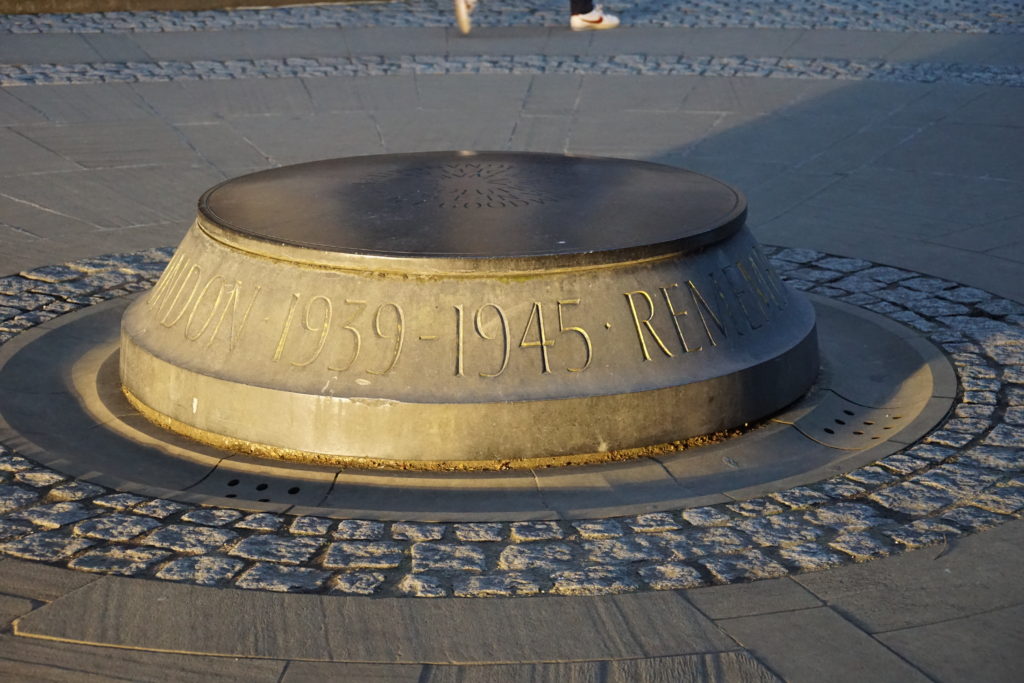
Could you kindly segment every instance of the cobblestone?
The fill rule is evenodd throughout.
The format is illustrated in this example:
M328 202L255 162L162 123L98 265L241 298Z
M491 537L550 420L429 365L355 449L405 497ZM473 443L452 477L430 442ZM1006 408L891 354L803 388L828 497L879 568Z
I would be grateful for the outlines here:
M701 558L696 561L708 570L716 583L725 584L741 581L746 581L783 576L788 573L785 567L758 550L750 549L741 553Z
M315 590L321 587L330 574L316 569L305 567L284 566L277 564L264 564L260 563L245 571L235 580L234 585L243 588L282 592L306 592Z
M675 590L700 587L708 584L698 570L689 565L674 563L664 563L642 567L638 571L642 580L655 590Z
M306 516L295 518L288 530L293 534L302 535L322 536L327 534L335 523L335 520L320 517ZM342 537L337 535L334 537Z
M330 587L333 592L354 595L372 595L377 593L386 579L385 574L378 572L351 572L337 575L330 580Z
M607 539L621 537L624 533L621 524L615 520L610 519L606 520L583 520L571 522L582 539L593 540Z
M453 571L460 572L464 571L479 572L486 569L484 552L475 546L464 545L431 543L423 542L414 544L411 549L412 557L412 570L417 573L435 571Z
M974 506L965 506L950 509L940 517L941 521L950 522L967 531L973 532L985 530L999 525L1006 521L1005 517L995 512Z
M39 496L36 492L15 486L4 485L0 485L0 514L6 513L31 504L38 500Z
M66 480L64 476L48 470L37 469L27 470L16 473L13 478L16 482L36 488L45 488Z
M93 510L77 502L61 502L41 505L9 514L11 518L29 521L38 526L49 529L54 529L97 515L98 511Z
M514 542L523 542L553 540L564 538L564 533L557 522L516 522L511 525L511 540Z
M221 509L201 508L187 512L181 516L181 521L210 526L221 527L237 520L243 516L242 512L230 509Z
M277 531L281 526L283 522L282 517L278 515L269 513L255 513L246 516L234 524L234 528L240 529L269 532Z
M680 525L671 513L646 513L622 520L631 530L637 533L654 533L678 530Z
M82 550L96 544L95 540L69 536L53 531L45 531L26 536L0 545L0 552L23 559L53 562L68 558Z
M552 576L554 583L550 593L561 595L596 595L611 594L635 591L638 587L636 581L629 577L626 571L621 569L601 568L586 568L579 570L557 572Z
M539 570L545 572L551 572L567 568L574 561L571 547L565 543L553 542L544 542L519 545L510 545L501 552L498 562L498 568L506 570ZM595 541L589 543L608 543L608 541Z
M843 564L846 560L845 556L819 543L806 543L783 548L778 551L778 555L785 565L802 572L819 571L831 568Z
M386 569L399 567L405 555L400 544L388 541L339 541L331 544L326 551L323 562L324 566L331 569Z
M150 548L143 548L119 546L111 546L90 551L72 560L69 564L70 568L86 571L131 576L143 574L152 566L170 555L169 551Z
M1024 427L1014 425L1000 424L995 427L984 440L983 443L998 446L1002 446L1016 448L1024 448Z
M199 585L210 586L223 584L233 577L243 568L244 564L241 560L221 556L209 555L195 557L181 557L167 563L156 572L156 576L161 579L191 583Z
M106 491L102 487L85 482L77 481L74 481L52 488L47 495L47 500L59 502L66 502L77 501L97 496L102 494ZM2 499L2 494L0 494L0 499Z
M114 513L81 521L73 527L73 534L109 541L127 541L148 531L160 525L160 522L152 518L129 514Z
M5 519L0 517L0 541L7 541L22 537L36 530L34 526L27 522Z
M447 597L449 591L445 586L444 582L439 578L432 576L420 574L411 574L403 577L397 586L400 593L414 597L435 598Z
M684 510L681 514L682 518L687 522L695 526L703 527L724 525L734 520L732 516L720 509L712 507L701 507Z
M500 523L462 523L453 525L455 536L459 541L470 542L498 542L504 539L504 525Z
M823 504L830 500L829 496L824 493L815 490L809 487L798 487L777 493L771 494L772 498L792 509L800 510Z
M140 504L133 508L133 512L153 517L159 519L164 519L181 511L188 509L188 506L172 501L160 499L156 499Z
M907 481L869 495L870 499L891 510L913 516L922 516L933 513L940 509L952 504L957 500L955 496L941 490L911 481Z
M386 526L381 522L362 520L341 520L331 536L336 539L351 540L376 540L382 538Z
M973 499L971 503L980 508L1005 515L1013 514L1024 507L1024 486L1016 485L994 487L986 490L983 494Z
M395 540L418 541L433 541L442 539L445 533L446 525L440 524L417 523L407 522L397 522L392 524L391 535Z
M507 597L535 595L541 593L541 586L539 582L525 574L517 572L464 577L457 578L454 583L454 594L459 597Z
M259 534L240 540L227 554L247 559L293 565L301 564L309 560L316 551L320 548L324 541L320 538L281 536L272 534Z
M831 542L829 546L849 555L857 561L863 561L887 556L892 554L894 548L866 532L848 532L840 535Z
M958 529L945 522L941 522L934 519L917 520L907 525L883 530L882 533L897 543L901 544L908 548L915 549L947 542L961 533Z
M116 494L99 497L93 500L96 505L117 510L125 510L142 503L149 502L146 498L132 494L126 493L118 493Z
M235 532L225 529L210 527L176 524L172 524L157 529L143 539L146 544L169 549L182 554L195 554L208 553L224 545L238 536Z

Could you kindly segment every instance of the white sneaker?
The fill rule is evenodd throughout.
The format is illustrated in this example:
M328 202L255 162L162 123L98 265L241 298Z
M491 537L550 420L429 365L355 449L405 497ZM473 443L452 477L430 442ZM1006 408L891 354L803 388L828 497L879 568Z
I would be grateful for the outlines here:
M603 6L597 5L591 12L584 14L576 14L571 16L570 23L572 31L599 30L603 30L616 28L619 24L619 18L613 15L603 13Z
M457 24L460 31L463 35L469 34L472 26L470 16L477 4L478 0L454 0L454 8Z

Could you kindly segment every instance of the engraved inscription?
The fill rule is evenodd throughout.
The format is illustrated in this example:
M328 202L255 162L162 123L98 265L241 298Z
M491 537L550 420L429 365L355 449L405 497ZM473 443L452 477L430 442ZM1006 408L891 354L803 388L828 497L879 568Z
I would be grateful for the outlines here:
M491 378L500 376L508 366L511 350L511 340L508 321L504 312L497 304L487 303L480 307L477 311L474 318L476 333L485 340L496 340L496 335L492 336L490 331L496 327L500 329L502 344L501 362L496 372L492 373L479 372L479 376ZM484 312L492 309L494 314L490 323L485 323Z
M554 342L546 338L543 317L543 311L541 302L534 302L519 344L519 348L538 348L540 352L542 373L546 374L550 373L548 349ZM526 340L535 326L536 328L536 339Z
M246 284L224 273L212 273L185 253L176 254L146 300L158 324L189 341L230 354L239 347L249 327L259 326L267 332L263 358L299 372L365 373L382 377L399 371L410 338L422 342L441 342L432 354L418 357L438 363L434 372L491 381L514 372L534 372L543 376L583 373L593 366L602 345L611 344L611 350L636 348L620 362L660 362L710 350L766 327L790 303L785 287L758 249L752 251L681 281L651 282L621 294L626 307L609 320L607 302L589 307L582 297L519 301L468 301L440 309L445 317L452 314L439 333L432 314L395 301L370 301L324 292L278 290L272 297L261 285ZM596 324L606 331L596 342L590 333Z
M678 347L684 354L705 350L705 344L697 339L702 336L711 347L716 347L731 334L744 335L760 329L789 304L784 286L759 250L755 248L742 258L715 271L708 272L701 285L692 278L684 283L671 283L658 288L665 313L661 315L653 297L646 289L623 293L627 301L642 361L652 361L656 355L652 350L659 349L664 357L675 358L675 353L665 340L673 336L678 340ZM671 333L660 332L654 318L671 320ZM676 290L688 292L691 309L680 307L687 297L676 297Z
M241 312L239 308L244 286L242 281L228 281L218 273L203 281L201 268L178 253L172 261L146 300L147 305L156 309L157 318L164 327L173 328L184 320L181 328L186 339L191 342L197 342L206 337L205 347L211 347L221 336L222 328L227 330L228 353L237 347L254 305L262 290L261 286L254 287Z

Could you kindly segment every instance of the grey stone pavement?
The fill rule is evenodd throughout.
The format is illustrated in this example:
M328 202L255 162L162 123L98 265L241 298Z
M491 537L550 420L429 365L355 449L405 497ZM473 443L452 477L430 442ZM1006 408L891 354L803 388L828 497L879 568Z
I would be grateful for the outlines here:
M536 150L638 158L687 167L733 182L749 196L753 232L765 244L818 251L912 271L991 292L1008 302L1024 302L1024 8L1021 2L772 2L608 3L625 21L616 32L579 34L568 32L560 3L533 1L506 8L485 1L478 28L468 38L456 34L444 3L392 3L236 12L160 13L0 18L0 276L111 253L176 245L191 221L198 194L220 180L272 166L334 156L446 149ZM1024 525L1017 512L989 530L951 536L947 542L833 569L712 587L576 597L442 598L359 597L213 588L76 571L0 554L0 677L16 680L392 680L396 681L1019 680L1024 661ZM1020 347L1004 378L1018 402L997 408L1020 425ZM1005 431L1004 449L1020 455L1020 426Z

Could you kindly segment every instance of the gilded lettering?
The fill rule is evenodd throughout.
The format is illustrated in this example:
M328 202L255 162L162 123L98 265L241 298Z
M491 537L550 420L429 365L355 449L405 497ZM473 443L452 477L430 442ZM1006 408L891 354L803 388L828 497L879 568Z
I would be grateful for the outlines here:
M569 300L558 300L557 305L559 328L560 333L574 333L579 335L584 345L585 356L583 365L580 367L567 367L568 372L581 372L587 369L591 364L593 352L593 347L591 339L586 330L578 326L566 326L564 319L564 307L569 306L578 306L581 302L580 298Z
M708 275L714 294L712 298L717 302L718 306L719 318L723 323L729 321L724 327L735 331L738 334L742 336L744 333L741 323L743 319L738 314L733 304L733 299L722 285L717 275L713 272L709 272Z
M208 280L196 298L185 324L184 329L184 337L190 341L196 341L203 335L209 326L217 312L223 296L224 282L224 277L217 275ZM217 283L216 292L217 292L216 299L210 307L209 312L198 331L195 334L190 332L192 325L196 318L196 314L214 283Z
M456 315L455 372L455 376L464 376L464 362L463 358L464 350L464 311L462 305L454 305Z
M648 349L644 334L644 328L664 354L670 357L674 355L666 346L657 333L651 323L655 313L653 301L648 293L643 290L632 291L624 294L628 302L640 344L644 361L650 361L652 358ZM648 311L646 318L642 319L638 312L633 297L640 295L646 302Z
M283 355L296 308L301 297L301 293L293 293L290 301L289 306L282 328L281 334L273 356L273 361L279 361Z
M382 371L368 370L369 374L382 375L390 373L398 361L404 343L404 315L400 305L393 303L385 303L378 306L373 323L374 332L377 337L383 339L390 339L394 342L392 356L387 366ZM381 328L381 317L384 310L392 310L394 314L394 331L386 334Z
M199 264L193 264L183 278L180 286L161 320L161 324L169 328L174 326L184 315L198 290L200 284L202 280L202 269ZM175 307L181 299L181 295L188 287L193 275L195 276L194 283L188 295L182 303L180 308L175 315Z
M727 330L721 319L711 307L692 280L688 280L687 284L690 295L707 337L712 346L717 346L718 343L708 323L709 319L714 325L718 332L723 338L727 337Z
M783 284L763 254L759 249L753 248L749 260L757 273L762 285L778 309L783 310L788 304L788 298Z
M157 306L162 298L166 293L171 283L176 277L178 272L185 262L185 256L179 251L173 256L156 284L149 294L146 300L148 306L153 307Z
M220 330L226 318L230 315L230 320L228 324L228 346L229 352L234 350L246 324L254 304L262 289L261 285L256 287L243 314L239 323L235 324L242 282L237 280L232 287L217 323L213 330L207 343L207 347L211 346L217 338Z
M534 302L533 306L521 339L519 346L521 348L539 348L541 356L541 360L542 374L549 374L550 370L548 354L548 347L552 346L554 342L547 339L544 328L542 306L541 302ZM527 342L527 337L535 323L537 328L537 337L533 340Z
M680 317L689 315L687 310L677 311L669 294L669 289L673 289L679 287L678 283L673 283L670 288L662 287L660 289L670 314L672 320L683 348L684 352L700 351L703 347L690 348L679 320Z
M352 325L357 317L365 310L367 303L363 301L350 300L346 299L343 303L347 306L356 306L355 312L345 320L342 329L347 331L353 337L353 345L352 350L346 362L342 365L329 364L327 369L337 372L345 372L351 367L359 355L361 348L361 333Z
M310 299L306 305L302 321L303 328L308 332L319 333L312 352L305 361L292 361L291 365L298 367L305 367L316 361L323 349L329 332L333 309L331 300L321 295L316 295ZM322 301L320 322L317 326L310 320L314 305Z
M492 378L501 375L507 367L510 359L511 341L509 326L505 313L497 304L486 303L477 310L474 318L475 328L478 335L485 340L492 340L497 337L488 334L483 318L483 312L489 308L495 310L496 322L500 325L503 346L502 359L497 372L493 373L479 372L480 377Z

